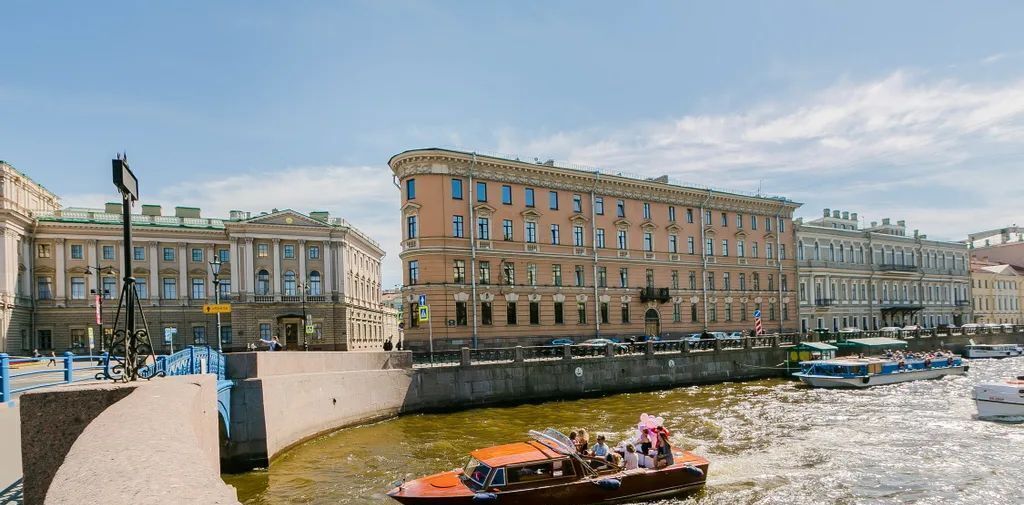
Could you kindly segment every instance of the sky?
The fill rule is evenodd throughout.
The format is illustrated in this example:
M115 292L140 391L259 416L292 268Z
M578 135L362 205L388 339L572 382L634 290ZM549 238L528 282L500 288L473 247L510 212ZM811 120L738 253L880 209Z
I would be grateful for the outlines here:
M670 175L675 180L733 190L782 195L804 204L796 215L814 219L824 207L858 212L866 222L891 217L934 238L960 240L970 232L1024 222L1020 188L1024 181L1024 1L684 2L521 1L517 2L421 1L251 1L101 2L5 0L0 6L0 157L59 195L66 206L98 206L117 197L109 179L109 158L125 150L139 179L143 203L202 207L204 217L226 217L228 210L326 210L348 220L385 246L384 287L401 283L399 194L386 161L408 148L437 147L551 159L644 176Z

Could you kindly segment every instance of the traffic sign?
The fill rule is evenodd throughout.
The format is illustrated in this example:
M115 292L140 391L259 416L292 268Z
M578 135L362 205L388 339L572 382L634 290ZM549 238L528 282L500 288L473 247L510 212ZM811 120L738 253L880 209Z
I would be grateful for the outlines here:
M761 316L761 312L759 309L754 311L753 316L756 318L760 318Z
M174 327L168 327L164 329L164 344L169 345L172 343L173 339L177 332L177 329Z
M305 326L305 330L307 334L311 334L315 333L315 326L310 324Z
M426 305L426 297L424 294L420 294L418 298L418 305L422 306Z
M418 322L429 322L429 307L424 305L419 306Z
M223 303L219 304L203 304L203 313L208 314L231 313L231 304L227 303Z
M88 345L90 350L94 348L94 331L92 327L88 327L87 329L88 339Z

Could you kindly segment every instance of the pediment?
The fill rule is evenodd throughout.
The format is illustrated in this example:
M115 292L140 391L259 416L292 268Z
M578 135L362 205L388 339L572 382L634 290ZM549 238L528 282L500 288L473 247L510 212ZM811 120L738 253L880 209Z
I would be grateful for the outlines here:
M422 206L418 204L413 202L408 202L400 208L401 209L403 216L417 213Z
M748 236L747 235L744 230L739 230L734 233L734 236L738 239L744 239Z
M528 208L520 213L521 216L528 219L536 219L542 216L541 213L532 208Z
M296 226L319 227L329 227L326 223L311 218L298 212L288 209L264 215L256 216L245 221L246 223L266 225Z
M764 238L767 240L771 240L776 238L776 235L772 232L767 232L769 233L765 233Z
M588 222L589 220L588 218L581 213L574 213L574 214L570 216L570 221L574 223L579 223Z
M651 230L657 229L659 227L654 222L649 220L645 220L640 224L640 228L644 230L650 231Z
M666 230L670 231L671 232L677 232L682 230L682 228L677 225L678 224L673 223L666 226Z
M151 271L146 267L142 266L137 266L139 267L134 267L132 270L133 275L136 274L147 274Z
M627 228L631 226L631 222L625 219L619 219L613 222L614 225L619 228Z
M56 269L51 266L45 265L39 265L34 268L35 273L54 273Z
M205 269L199 268L195 268L188 270L188 274L191 276L205 276L207 273Z
M479 203L474 206L474 211L479 215L488 216L492 215L496 212L495 208L485 203Z
M177 270L170 268L165 268L158 271L159 275L177 275Z

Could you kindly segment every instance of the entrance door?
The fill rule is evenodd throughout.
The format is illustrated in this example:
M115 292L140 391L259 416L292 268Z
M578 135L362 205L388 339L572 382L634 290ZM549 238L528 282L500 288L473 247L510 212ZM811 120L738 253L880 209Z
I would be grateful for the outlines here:
M285 343L288 349L294 350L298 348L299 344L298 341L298 324L289 322L284 325L285 329Z
M660 336L660 318L658 312L653 308L647 310L644 317L645 325L645 334L651 336Z

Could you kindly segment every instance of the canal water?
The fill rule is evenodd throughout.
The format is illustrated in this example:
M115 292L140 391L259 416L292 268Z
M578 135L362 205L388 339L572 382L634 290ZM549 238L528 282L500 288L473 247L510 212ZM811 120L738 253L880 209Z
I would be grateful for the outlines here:
M1024 374L1024 357L1002 360L974 360L966 376L891 385L856 391L810 389L790 380L769 380L678 388L670 390L440 414L413 415L371 425L338 431L303 444L276 460L270 470L225 477L246 504L311 503L365 505L390 503L384 492L395 479L415 477L463 466L469 450L526 439L527 430L551 426L566 432L578 427L606 435L613 443L628 435L642 412L663 416L676 444L711 459L708 487L698 495L657 504L844 504L905 503L1024 504L1024 426L975 420L971 391L973 384Z

